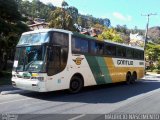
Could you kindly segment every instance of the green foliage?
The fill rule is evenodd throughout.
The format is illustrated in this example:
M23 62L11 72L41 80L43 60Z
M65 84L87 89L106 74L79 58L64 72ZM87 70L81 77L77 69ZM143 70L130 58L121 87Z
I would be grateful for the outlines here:
M78 16L79 14L78 13L78 9L72 6L67 9L68 13L72 16L73 22L73 23L77 23Z
M101 33L103 34L98 35L98 39L100 40L107 39L105 40L110 40L114 42L116 42L123 43L124 41L120 35L119 35L115 29L111 28L109 29L103 29L105 30Z
M119 34L116 34L112 40L112 41L120 43L124 43L124 41Z
M99 31L101 32L108 29L107 28L107 27L103 25L97 23L93 25L93 29L94 28Z
M17 43L17 39L18 40L21 33L27 30L28 30L28 28L22 21L23 19L19 11L18 12L18 7L16 1L14 0L0 0L0 63L2 63L2 66L1 64L0 69L2 69L3 65L6 66L6 62L9 56L13 56L14 54L13 52ZM5 61L3 58L3 54L6 53Z
M44 4L38 0L34 0L31 2L30 2L27 0L16 0L19 8L20 13L31 19L38 18L44 19L48 22L50 22L50 18L53 11L57 12L57 9L59 9L51 4L53 3L50 3L47 5ZM69 6L67 2L63 1L62 3L62 7L65 12L71 16L73 24L78 23L78 25L79 25L84 28L89 28L94 26L95 24L106 25L107 27L110 26L110 20L106 18L105 19L97 18L96 18L91 15L82 15L78 13L78 9L76 7L70 6ZM29 20L27 23L30 24Z
M160 38L155 39L153 40L155 43L160 44Z
M61 5L63 9L64 8L67 8L68 7L68 3L65 1L63 1Z
M23 0L18 0L17 2L19 7L20 13L23 14L28 17L35 18L40 18L48 20L49 15L51 11L55 9L55 7L51 4L46 5L41 2L38 0L33 0L32 2L26 1L28 0L22 1Z
M158 44L148 43L146 49L146 56L148 60L156 61L160 61L160 45Z
M73 31L74 30L73 21L72 17L68 12L61 8L57 8L57 9L51 12L49 19L50 20L49 25L50 28L55 28L69 30Z
M127 30L127 26L126 25L120 26L122 25L117 25L115 29L116 29L117 32L122 32L120 33L128 34Z
M148 43L146 47L146 51L145 54L147 61L151 61L154 62L155 65L151 65L150 67L151 71L154 69L158 69L156 70L160 71L160 45L158 44Z

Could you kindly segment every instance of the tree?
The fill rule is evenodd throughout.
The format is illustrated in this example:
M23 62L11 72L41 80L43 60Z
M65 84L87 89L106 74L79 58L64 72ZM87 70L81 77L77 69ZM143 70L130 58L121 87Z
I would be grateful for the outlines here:
M148 43L147 45L146 54L148 60L155 61L159 61L160 59L160 45L156 44L158 45L152 43Z
M51 28L53 28L64 29L73 31L74 29L72 16L69 14L67 13L69 12L62 10L64 9L58 8L57 9L51 12L50 14L49 21L50 19L49 26Z
M117 32L122 32L120 33L128 34L127 30L127 26L126 25L120 26L122 25L117 25L115 29L116 29Z
M66 9L68 7L68 3L65 1L63 1L61 5L62 7L62 8Z
M97 30L101 32L108 29L107 28L107 27L103 25L96 23L98 24L94 24L93 27Z
M24 15L28 18L33 18L31 19L36 18L41 18L47 20L48 20L49 15L52 10L55 10L56 6L55 8L51 3L48 3L48 5L43 4L43 3L38 0L33 0L32 2L26 1L28 0L23 1L21 0L17 0L17 2L20 13Z
M98 39L101 40L105 40L103 39L114 41L115 42L124 43L124 41L120 35L121 34L118 34L116 30L112 28L108 29L106 29L101 33L103 34L98 35Z
M17 41L21 33L27 30L28 30L28 28L22 21L23 19L20 13L19 13L17 4L15 0L0 0L0 63L5 66L1 66L2 69L2 67L6 68L6 63L9 56L14 54L13 52L17 43ZM3 59L4 57L5 54L5 60Z
M68 12L72 17L74 23L77 23L78 15L78 9L74 7L72 7L72 6L67 9Z

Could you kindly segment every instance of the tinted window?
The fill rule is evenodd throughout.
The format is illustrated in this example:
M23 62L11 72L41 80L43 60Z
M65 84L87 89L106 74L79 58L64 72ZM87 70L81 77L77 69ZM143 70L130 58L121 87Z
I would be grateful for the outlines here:
M134 58L136 59L143 60L144 58L144 52L140 50L134 50Z
M72 40L72 49L73 53L88 53L88 41L81 38L75 37L73 37Z
M143 60L144 60L144 51L140 51L140 59Z
M68 47L69 39L69 35L65 33L55 32L54 31L52 35L52 39L51 44L52 42L53 46L50 46L48 49L48 61L47 68L48 66L47 71L48 69L47 73L49 76L54 75L64 70L67 64L68 56Z
M126 56L128 57L126 58L134 58L134 53L133 49L129 48L128 47L126 52L127 52Z
M104 45L101 43L95 42L91 42L91 53L94 54L102 55L103 53Z
M124 47L118 46L117 47L117 51L116 55L119 57L126 57L126 49Z
M111 45L107 44L106 46L105 44L105 54L111 56L115 56L116 54L116 46Z
M54 45L68 46L69 36L68 34L57 32L53 32L52 41L52 43L56 44Z

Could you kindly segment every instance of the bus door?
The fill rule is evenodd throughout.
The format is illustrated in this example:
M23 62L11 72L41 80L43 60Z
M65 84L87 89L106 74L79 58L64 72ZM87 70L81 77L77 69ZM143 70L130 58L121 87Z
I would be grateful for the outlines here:
M60 72L61 66L61 47L59 46L51 46L50 48L49 46L48 53L47 68L47 72L48 76L52 76Z

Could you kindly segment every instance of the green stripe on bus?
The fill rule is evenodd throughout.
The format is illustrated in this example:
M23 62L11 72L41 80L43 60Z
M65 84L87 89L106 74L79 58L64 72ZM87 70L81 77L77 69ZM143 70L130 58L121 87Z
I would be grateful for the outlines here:
M96 57L97 60L103 75L104 75L105 82L108 83L112 83L112 80L110 76L108 68L105 62L104 57Z
M97 57L91 56L85 56L87 60L93 75L97 84L105 84L105 82L106 84L105 79L102 75L102 73L100 67L96 58Z

